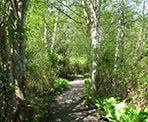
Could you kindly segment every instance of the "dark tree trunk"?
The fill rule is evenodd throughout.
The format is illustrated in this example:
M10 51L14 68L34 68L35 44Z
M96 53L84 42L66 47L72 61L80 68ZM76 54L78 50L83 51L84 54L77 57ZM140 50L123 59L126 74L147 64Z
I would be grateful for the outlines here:
M26 77L25 60L25 39L24 32L25 30L24 25L25 27L26 12L29 0L21 0L17 1L15 0L12 0L8 1L1 1L0 4L0 15L1 13L0 20L0 71L1 69L0 76L0 108L0 121L11 121L13 120L15 116L14 115L17 111L19 102L16 98L20 100L24 100L24 97L22 91L24 91L24 85Z

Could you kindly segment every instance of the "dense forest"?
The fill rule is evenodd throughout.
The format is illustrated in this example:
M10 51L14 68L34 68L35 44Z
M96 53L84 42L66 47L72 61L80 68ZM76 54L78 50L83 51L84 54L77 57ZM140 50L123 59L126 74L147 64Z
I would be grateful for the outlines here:
M63 116L67 116L67 119L63 120L52 119L52 115L48 111L55 111L49 108L49 106L57 103L51 102L57 97L64 94L69 88L68 94L71 94L71 90L69 86L76 78L80 81L84 81L82 85L83 89L82 91L77 90L76 97L78 97L78 93L82 92L82 104L95 111L94 115L96 116L97 120L90 119L90 122L144 122L148 122L148 36L148 0L0 0L0 122L77 122L85 122L85 119L77 120L72 120L68 114L62 114L64 109L59 112ZM77 84L74 88L79 88L81 84ZM64 101L64 97L62 97L63 101L67 103L67 100ZM62 104L59 108L63 108Z

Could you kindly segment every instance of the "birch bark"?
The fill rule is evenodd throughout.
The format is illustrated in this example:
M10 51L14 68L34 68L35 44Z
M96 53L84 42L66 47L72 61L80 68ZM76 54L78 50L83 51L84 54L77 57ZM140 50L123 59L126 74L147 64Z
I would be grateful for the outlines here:
M116 43L115 54L114 58L115 56L114 63L114 72L117 78L117 72L119 71L117 71L119 67L124 65L124 43L125 29L124 14L124 2L126 1L122 0L119 0L119 4L118 15L118 25L117 34ZM113 82L113 84L112 84L114 92L116 92L116 85L117 87L116 82L116 78Z
M56 16L54 26L54 28L52 40L50 53L52 54L54 50L54 47L56 39L57 32L58 26L58 21L59 19L60 13L57 9L56 14Z
M99 40L99 14L101 6L101 0L90 0L89 7L85 0L82 0L83 10L84 14L86 18L88 28L90 33L91 47L92 47L91 50L92 58L91 56L92 60L91 75L91 89L94 93L96 90L96 78L97 72L96 67L97 69L97 64L98 56L96 50L100 45L101 40Z
M44 41L46 52L45 56L47 57L49 52L49 48L48 50L49 47L49 44L48 44L50 37L48 29L48 21L46 17L44 19Z
M144 0L142 4L142 11L141 16L142 14L141 18L142 16L141 20L141 24L139 34L139 38L136 45L137 58L138 60L142 58L143 56L143 54L145 50L145 46L147 38L148 32L145 27L146 27L145 16L145 9L146 11L145 4L146 4L145 1L146 0Z
M24 90L26 77L26 73L25 58L25 52L26 42L24 34L25 30L26 11L28 4L29 0L23 1L21 0L16 2L15 0L11 0L10 5L10 13L11 11L10 21L12 21L12 25L13 27L9 29L13 30L14 31L9 33L10 37L12 40L11 54L12 56L12 68L14 80L16 84L17 88L16 95L20 95L16 97L19 97L20 99L24 99L22 91ZM18 92L19 90L19 94Z
M124 41L125 31L124 12L124 0L119 0L119 4L118 17L118 24L117 35L116 42L115 55L115 59L114 70L116 73L116 71L118 67L119 63L122 64L124 63Z

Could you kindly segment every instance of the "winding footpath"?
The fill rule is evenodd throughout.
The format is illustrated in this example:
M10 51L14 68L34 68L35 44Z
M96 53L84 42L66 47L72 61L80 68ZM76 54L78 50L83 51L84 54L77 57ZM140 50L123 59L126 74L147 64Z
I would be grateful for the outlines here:
M96 116L96 114L95 109L91 108L90 108L84 104L83 93L83 87L84 81L82 77L79 77L73 81L69 82L68 87L69 88L65 91L59 96L57 96L52 100L48 109L48 113L44 119L39 122L104 122L103 120L99 120Z

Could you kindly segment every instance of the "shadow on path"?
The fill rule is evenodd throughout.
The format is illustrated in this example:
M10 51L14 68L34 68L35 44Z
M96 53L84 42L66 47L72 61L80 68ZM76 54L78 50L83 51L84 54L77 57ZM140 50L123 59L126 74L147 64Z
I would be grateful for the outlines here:
M99 119L95 116L95 109L91 108L89 108L84 104L83 95L83 86L84 82L83 78L78 78L73 81L69 82L68 89L59 96L56 96L51 102L48 108L47 108L48 110L46 114L43 119L40 120L40 122L101 122L101 120L97 120ZM103 120L102 122L104 122Z

